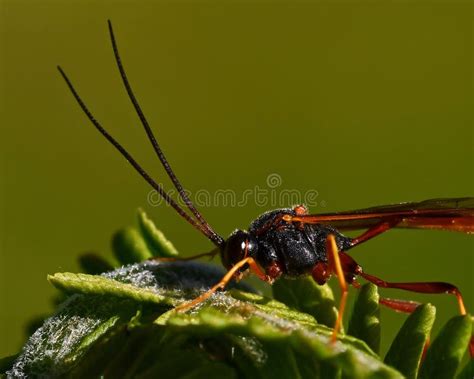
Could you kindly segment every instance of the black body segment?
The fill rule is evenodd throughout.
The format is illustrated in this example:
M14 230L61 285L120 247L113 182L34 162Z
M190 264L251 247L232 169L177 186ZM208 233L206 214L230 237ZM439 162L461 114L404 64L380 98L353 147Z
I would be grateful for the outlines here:
M249 234L256 238L258 245L255 258L258 263L263 267L268 267L277 262L283 269L283 274L292 277L309 274L315 265L319 262L327 262L326 245L327 236L331 234L335 236L336 242L339 250L343 251L348 250L351 246L351 239L343 235L332 227L318 224L289 223L283 220L277 221L284 215L295 215L294 209L279 209L265 213L256 219L249 227Z

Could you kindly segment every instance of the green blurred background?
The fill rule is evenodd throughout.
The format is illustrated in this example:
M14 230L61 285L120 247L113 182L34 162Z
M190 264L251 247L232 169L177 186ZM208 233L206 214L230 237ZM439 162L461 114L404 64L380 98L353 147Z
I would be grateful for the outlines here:
M117 228L133 223L137 206L143 207L183 254L206 251L212 245L168 208L147 206L148 186L94 129L77 107L55 67L61 63L98 119L162 182L169 185L129 103L115 67L105 22L112 18L125 66L135 91L176 173L190 191L228 189L240 194L256 185L266 189L266 176L276 172L283 180L279 189L318 190L318 204L312 212L346 210L380 204L473 195L473 2L446 1L303 1L218 1L2 1L1 6L1 82L0 273L1 277L0 356L16 353L22 342L24 325L32 316L51 311L50 299L55 292L45 279L48 273L78 270L76 257L83 251L98 251L110 257L109 237ZM463 234L428 231L393 231L356 249L352 254L367 271L392 281L429 280L454 282L464 292L468 309L474 309L473 266L473 239ZM244 207L208 207L201 210L222 235L247 224L267 207L250 202ZM385 290L384 294L432 302L438 307L437 328L458 311L452 296L424 296ZM383 310L385 346L406 316Z

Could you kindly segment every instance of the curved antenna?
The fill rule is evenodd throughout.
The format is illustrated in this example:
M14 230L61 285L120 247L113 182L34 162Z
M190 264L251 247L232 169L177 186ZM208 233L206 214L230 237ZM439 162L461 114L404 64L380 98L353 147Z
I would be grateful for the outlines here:
M115 58L122 80L128 95L133 105L150 141L156 154L161 162L166 172L177 190L179 195L189 209L203 226L212 234L216 237L219 237L212 228L206 221L200 212L196 208L187 195L183 187L173 171L158 143L150 126L134 94L122 63L117 44L113 30L111 21L108 19L108 25L110 37Z
M64 79L72 94L84 113L99 132L108 140L146 181L155 189L164 200L176 210L178 214L182 217L194 227L201 232L216 245L219 246L223 243L223 239L215 233L213 234L189 215L164 191L163 187L152 179L148 174L127 151L121 144L106 131L91 113L77 92L67 76L59 65L57 68Z

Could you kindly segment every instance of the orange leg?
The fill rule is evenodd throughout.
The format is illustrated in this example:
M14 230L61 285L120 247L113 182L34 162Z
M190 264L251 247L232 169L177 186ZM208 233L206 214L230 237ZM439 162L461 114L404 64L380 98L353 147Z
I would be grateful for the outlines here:
M178 311L184 311L188 310L201 303L207 299L219 289L224 289L233 276L237 274L239 270L247 264L253 272L261 279L265 281L270 281L266 274L262 271L253 258L248 257L243 259L234 265L224 276L219 282L210 289L202 294L198 297L189 302L184 303L174 308Z
M326 243L326 249L329 262L330 269L336 274L341 290L341 297L338 310L338 316L333 330L332 337L332 342L336 341L338 332L341 328L346 304L347 300L348 290L348 286L346 281L344 272L340 261L339 252L335 239L334 235L328 235Z
M460 314L465 315L467 314L462 295L457 287L449 283L441 282L419 282L397 283L386 282L374 276L363 273L360 273L361 276L380 287L385 288L392 288L401 289L414 292L437 294L444 293L456 295ZM469 346L469 350L471 358L474 358L474 337L472 337Z
M355 246L359 244L367 241L379 235L392 228L397 224L398 224L400 220L398 219L394 219L396 220L382 222L369 229L361 235L355 238L353 238L351 242L352 246Z
M410 313L414 312L416 308L420 305L420 303L413 301L396 299L386 298L380 298L379 303L398 312L409 313Z
M446 293L455 295L457 299L460 313L461 315L465 315L467 313L462 296L458 288L451 284L443 282L415 282L399 283L387 282L381 279L371 275L365 273L361 273L360 276L373 283L379 287L386 288L402 289L413 292L435 294Z
M457 299L459 311L461 315L466 315L467 313L462 295L458 288L450 283L440 282L410 282L400 283L388 282L372 275L364 273L361 268L353 258L343 252L340 252L340 260L342 261L343 271L347 274L355 276L360 276L382 288L389 288L400 289L413 292L433 294L440 294L444 293L454 295ZM409 313L413 312L416 308L418 304L415 302L402 300L381 298L380 303L397 311ZM469 348L471 357L474 357L474 336L471 340ZM357 282L352 282L356 288L361 287Z
M454 295L457 299L459 310L461 315L465 315L467 313L462 296L458 288L450 283L440 282L388 282L377 277L363 272L361 268L353 258L341 251L339 255L342 262L343 272L347 275L360 276L379 287L386 288L400 289L412 292L435 294L445 293ZM408 308L413 307L409 302L401 300L392 300L386 299L385 304L392 307L393 309L403 311L404 307Z

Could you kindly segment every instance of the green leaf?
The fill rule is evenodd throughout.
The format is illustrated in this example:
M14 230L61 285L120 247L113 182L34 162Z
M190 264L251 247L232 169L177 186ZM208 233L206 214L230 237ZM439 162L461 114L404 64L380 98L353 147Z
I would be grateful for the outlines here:
M65 375L103 335L130 320L136 311L136 307L132 301L114 298L112 299L101 296L83 296L76 295L67 300L54 317L50 318L30 337L9 373L10 377L54 377Z
M77 293L99 295L108 295L135 300L139 302L150 302L159 304L176 305L176 301L158 294L151 290L136 287L130 284L122 283L116 280L100 276L86 274L66 273L58 273L48 276L48 280L57 288L68 293Z
M274 298L299 311L307 313L311 315L320 323L333 328L337 318L337 308L334 300L334 296L331 289L327 284L320 286L310 277L301 277L296 279L280 279L273 284L272 289Z
M197 341L185 335L166 332L165 328L151 324L130 328L124 328L104 337L94 346L83 360L69 373L67 377L85 378L103 376L113 378L183 378L194 377L198 378L203 376L212 378L225 377L236 377L235 370L217 359L218 354L222 355L222 352L216 351L211 355L208 350L210 341L203 340Z
M146 214L142 209L138 209L138 221L139 227L143 237L147 244L149 249L154 257L173 257L178 255L178 252L174 246L155 225L152 220L148 218Z
M113 237L112 242L112 246L115 256L121 264L126 264L137 263L155 257L173 257L179 254L174 246L154 224L147 216L143 210L138 209L138 218L139 230L133 227L128 227L118 231Z
M458 379L470 379L474 378L474 359L471 358L468 362L464 368L460 373L457 378Z
M168 320L168 325L201 336L224 335L229 333L249 337L254 337L263 343L292 349L295 353L319 363L329 364L340 367L348 375L359 378L376 377L401 378L401 375L394 370L382 364L375 355L363 353L348 342L355 339L348 337L343 337L333 345L331 341L331 328L315 324L311 327L302 327L290 319L281 319L269 313L255 310L248 314L243 314L228 311L224 313L211 308L205 308L198 313L192 315L176 314ZM296 369L290 365L286 370L292 370L290 377L298 377ZM278 354L279 360L286 359ZM279 377L278 372L284 369L280 369L274 374ZM271 370L271 367L265 367L266 370Z
M396 368L408 378L416 378L424 347L429 337L430 332L435 319L435 308L429 304L425 304L417 307L415 311L409 316L395 338L383 362Z
M355 302L351 317L349 321L348 334L365 341L372 350L378 353L380 346L380 320L379 297L377 288L374 284L368 283L368 284L363 285Z
M222 277L222 270L209 265L190 262L159 263L143 262L118 269L100 276L81 274L56 274L49 277L52 283L63 290L76 293L63 304L57 314L48 320L28 341L9 374L37 376L97 377L104 375L108 377L169 377L172 368L173 377L186 378L214 377L265 378L292 377L299 378L313 377L336 378L340 369L345 376L361 378L401 378L400 374L380 361L365 343L351 336L341 335L335 343L331 342L332 329L318 323L311 315L294 310L275 300L237 290L215 294L209 300L184 315L169 307L195 297L201 288L208 288Z
M122 264L128 264L140 262L150 258L154 255L150 251L146 242L140 233L134 227L127 227L114 234L112 241L112 246L116 259Z
M472 332L472 324L471 315L453 317L442 329L428 350L426 357L422 365L419 378L437 378L441 379L453 378L470 341Z
M196 378L213 378L217 379L228 378L237 378L236 370L222 362L211 360L204 351L192 350L186 350L178 348L167 349L166 356L162 356L162 359L157 359L151 367L141 374L137 375L138 378L167 378L171 379L178 378L189 379Z
M100 256L94 253L86 253L79 256L79 265L83 272L90 274L98 274L109 271L113 270L113 266L106 260Z

